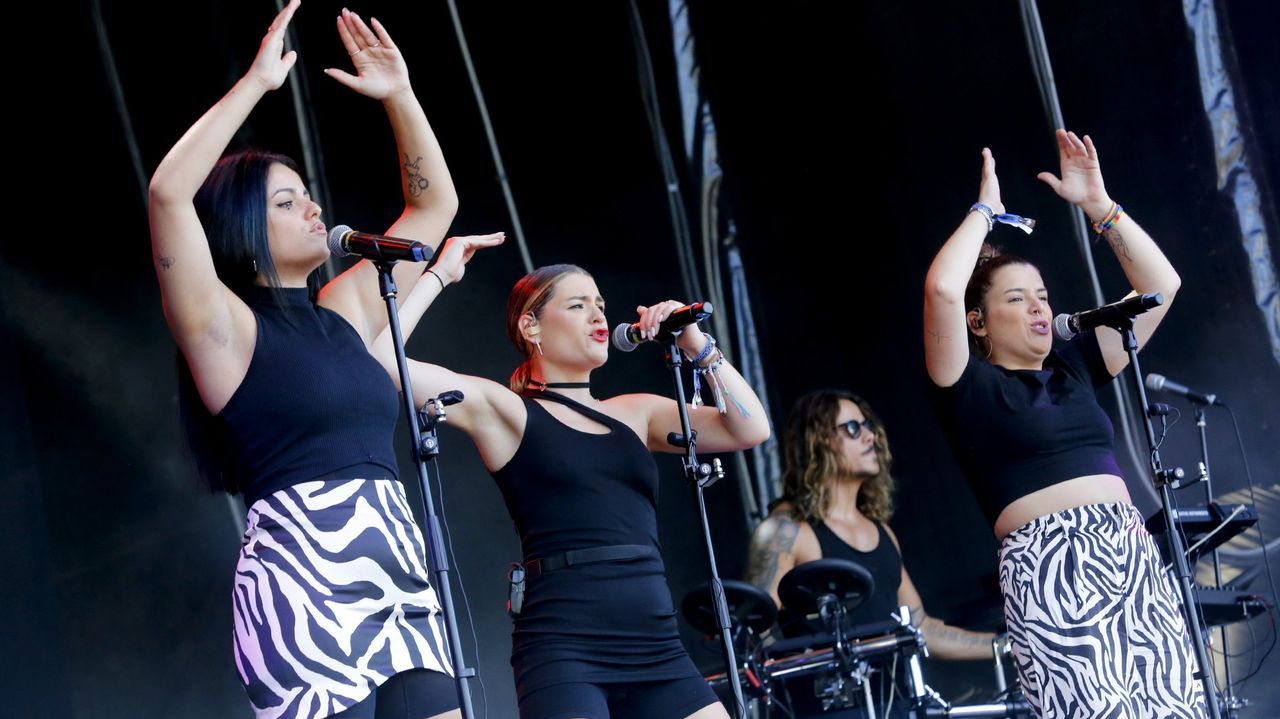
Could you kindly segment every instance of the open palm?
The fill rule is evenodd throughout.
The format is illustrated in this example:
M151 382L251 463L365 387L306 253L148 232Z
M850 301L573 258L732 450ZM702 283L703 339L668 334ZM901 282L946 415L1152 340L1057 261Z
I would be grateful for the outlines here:
M1059 129L1056 133L1060 157L1060 178L1048 172L1042 172L1037 175L1038 179L1046 183L1063 199L1074 204L1094 203L1104 201L1108 198L1102 176L1097 151L1088 135L1082 139L1074 133Z
M337 21L337 27L342 43L351 57L356 75L334 68L325 69L325 73L339 82L357 92L374 99L382 100L410 88L408 69L401 53L381 23L375 18L371 20L372 29L357 14L344 9Z

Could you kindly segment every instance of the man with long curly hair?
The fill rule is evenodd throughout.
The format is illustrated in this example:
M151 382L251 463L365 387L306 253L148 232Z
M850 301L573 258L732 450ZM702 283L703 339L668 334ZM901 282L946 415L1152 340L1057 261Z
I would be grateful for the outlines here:
M893 511L892 457L883 425L865 400L846 390L822 390L802 396L792 408L784 437L784 497L771 508L770 516L755 529L749 551L747 580L769 592L777 602L779 579L794 566L824 558L845 558L868 568L875 580L875 592L850 614L855 625L883 622L901 605L909 606L913 624L921 629L932 655L946 659L991 659L995 635L954 628L928 615L902 561L899 542L887 523Z

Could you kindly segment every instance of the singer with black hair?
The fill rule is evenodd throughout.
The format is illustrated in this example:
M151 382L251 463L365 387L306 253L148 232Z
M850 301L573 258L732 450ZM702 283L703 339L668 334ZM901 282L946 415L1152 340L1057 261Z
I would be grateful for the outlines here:
M499 487L521 539L527 577L523 605L514 617L512 662L522 719L650 719L727 717L726 712L697 671L680 642L657 535L656 514L658 471L650 452L681 452L667 442L668 433L682 429L674 399L648 394L626 394L599 401L590 390L591 373L608 360L609 335L604 301L592 276L577 266L562 264L539 268L516 282L507 304L507 332L524 359L506 385L417 361L409 364L413 395L422 401L448 390L463 390L466 400L450 409L448 423L469 434ZM739 450L761 444L770 434L768 419L755 393L707 335L690 325L680 333L677 344L724 402L688 410L700 450L713 453ZM652 338L680 303L670 301L637 309L642 339ZM420 318L429 289L419 286L407 300L401 316L407 332ZM389 338L383 336L375 351L395 380L396 370Z
M925 290L925 358L939 416L978 499L1000 541L999 572L1011 644L1023 690L1037 715L1046 717L1147 716L1197 717L1204 713L1204 700L1182 614L1157 550L1129 496L1115 456L1113 427L1095 394L1129 363L1118 331L1105 327L1083 332L1060 348L1052 347L1048 293L1036 267L1018 256L983 252L995 216L1005 216L993 156L985 147L978 201L941 249L929 269ZM1135 293L1162 293L1165 303L1137 317L1133 328L1140 346L1145 344L1165 315L1180 284L1179 276L1149 235L1107 193L1093 140L1060 129L1056 132L1062 176L1044 172L1038 176L1063 199L1081 208L1111 247Z
M234 583L234 662L257 717L395 719L459 716L459 705L435 594L428 582L423 542L399 483L392 437L399 413L394 387L367 349L387 322L374 267L362 261L318 291L318 269L329 256L321 213L291 159L253 149L219 157L261 97L282 85L297 56L284 50L285 31L300 3L294 0L275 17L247 74L171 148L151 178L149 205L153 256L167 321L178 345L182 421L199 469L211 489L243 495L248 512ZM405 209L390 232L437 246L454 217L457 200L442 154L414 92L401 54L382 25L343 10L336 27L357 74L326 70L338 82L385 105L402 157ZM436 279L457 277L474 248L500 242L500 237L451 239L436 268ZM397 282L407 290L422 275L422 265L403 264L396 269Z

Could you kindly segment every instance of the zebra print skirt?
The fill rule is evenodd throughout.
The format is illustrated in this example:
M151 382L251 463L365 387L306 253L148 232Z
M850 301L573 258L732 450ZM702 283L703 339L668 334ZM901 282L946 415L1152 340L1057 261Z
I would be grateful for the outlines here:
M424 542L397 480L308 481L276 492L250 506L233 588L235 662L257 718L320 719L356 704L395 673L420 667L452 675L438 599L428 582Z
M1119 503L1082 506L1040 517L1005 536L999 550L999 576L1011 643L1025 697L1038 716L1048 719L1095 717L1137 718L1156 717L1203 717L1206 713L1201 683L1194 678L1195 661L1180 608L1154 542L1143 526L1142 516L1133 505Z

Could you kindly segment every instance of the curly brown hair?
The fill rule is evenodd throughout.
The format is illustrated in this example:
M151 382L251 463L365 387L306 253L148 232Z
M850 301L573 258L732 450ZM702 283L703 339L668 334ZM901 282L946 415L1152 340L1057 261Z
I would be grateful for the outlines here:
M858 395L845 390L828 389L810 393L797 400L790 413L784 437L784 463L783 487L785 497L790 500L800 518L810 521L823 518L828 508L831 480L842 472L844 461L832 440L841 429L836 426L840 399L852 401L875 426L874 445L879 462L880 472L862 485L858 494L857 508L866 517L879 522L888 522L893 510L892 495L896 484L891 474L892 458L883 424L868 403Z

